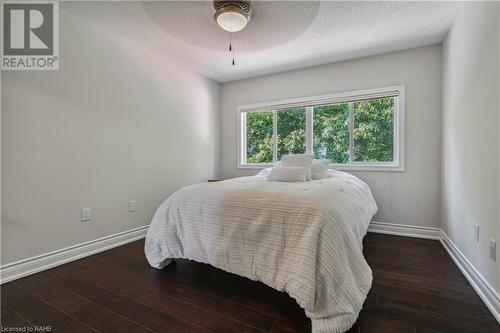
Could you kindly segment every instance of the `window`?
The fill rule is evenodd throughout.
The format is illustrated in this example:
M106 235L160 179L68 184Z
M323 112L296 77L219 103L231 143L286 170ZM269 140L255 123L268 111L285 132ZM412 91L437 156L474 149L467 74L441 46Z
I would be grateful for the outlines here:
M329 159L336 168L348 170L383 170L404 171L404 138L403 134L404 114L404 87L399 86L346 93L240 106L240 123L239 168L261 168L271 165L281 159L284 154L310 153L319 159Z

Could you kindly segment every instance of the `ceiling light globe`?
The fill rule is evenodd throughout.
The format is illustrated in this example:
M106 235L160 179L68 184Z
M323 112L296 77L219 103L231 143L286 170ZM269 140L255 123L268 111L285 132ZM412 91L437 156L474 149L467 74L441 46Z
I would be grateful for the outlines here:
M242 30L248 23L248 14L242 11L238 7L232 6L228 6L219 11L215 13L214 17L217 23L220 27L226 31L231 32L237 32Z

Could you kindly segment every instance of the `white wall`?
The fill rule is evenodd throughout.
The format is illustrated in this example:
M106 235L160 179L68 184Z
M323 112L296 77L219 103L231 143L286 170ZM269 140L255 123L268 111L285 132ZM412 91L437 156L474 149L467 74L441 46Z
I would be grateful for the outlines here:
M500 216L499 212L500 200L500 138L499 134L500 122L500 89L499 85L500 69L499 4L494 2L488 3L465 3L446 39L443 48L443 114L442 205L442 222L444 230L466 256L496 290L500 290L500 265L488 258L490 237L500 242ZM481 228L479 244L474 239L473 226L477 222Z
M219 144L219 84L198 75L79 19L64 11L65 3L61 3L60 20L60 71L7 71L2 73L1 83L2 103L2 179L1 260L4 264L148 224L159 203L179 187L218 176ZM92 207L94 219L88 223L80 223L80 210L84 207ZM138 210L134 213L128 214L128 202L131 198L137 200Z
M402 84L406 85L406 172L352 172L370 185L379 208L378 214L373 218L377 221L426 226L439 227L440 214L441 94L441 45L436 45L315 67L222 84L221 98L222 110L221 118L222 142L221 146L222 160L222 177L227 178L255 174L256 170L238 170L237 165L237 105L308 96Z

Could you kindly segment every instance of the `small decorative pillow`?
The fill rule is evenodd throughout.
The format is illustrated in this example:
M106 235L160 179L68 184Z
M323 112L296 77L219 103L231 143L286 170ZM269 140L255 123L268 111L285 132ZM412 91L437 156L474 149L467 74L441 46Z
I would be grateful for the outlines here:
M272 167L268 167L268 168L263 169L255 176L268 176L270 172L272 169Z
M267 181L293 182L306 182L306 169L308 168L302 167L273 167L270 173L267 177Z
M306 168L306 179L307 181L311 180L311 168L313 159L313 155L305 154L297 154L293 155L283 155L281 158L281 166L284 167L302 167Z
M326 173L327 172L330 165L330 160L324 159L314 159L312 163L311 172L311 176L313 180L317 180L322 179L325 177Z

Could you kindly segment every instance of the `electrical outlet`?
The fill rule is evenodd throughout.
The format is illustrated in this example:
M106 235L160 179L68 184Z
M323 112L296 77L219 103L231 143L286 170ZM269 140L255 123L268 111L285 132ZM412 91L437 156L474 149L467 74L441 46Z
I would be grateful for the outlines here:
M496 241L492 239L490 239L489 242L489 256L492 260L496 261Z
M476 242L479 242L479 237L480 233L479 235L480 228L479 224L474 224L474 238Z
M129 204L129 212L135 212L136 210L136 200L133 200L129 201L128 206Z
M91 208L84 208L82 209L81 210L81 221L83 222L87 222L91 220Z

